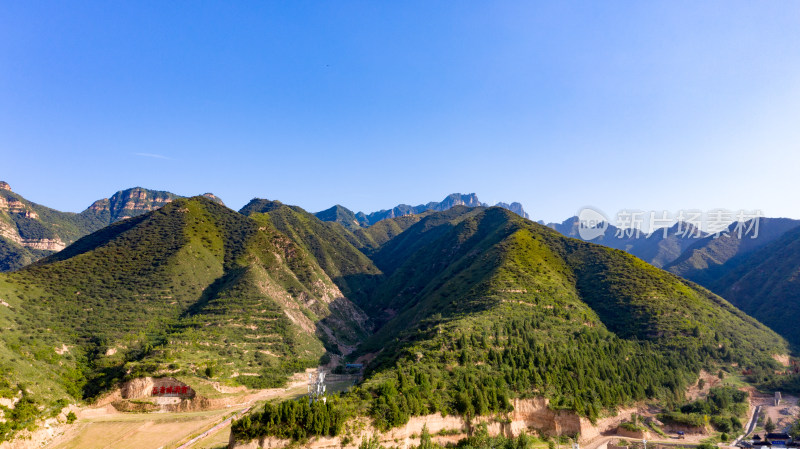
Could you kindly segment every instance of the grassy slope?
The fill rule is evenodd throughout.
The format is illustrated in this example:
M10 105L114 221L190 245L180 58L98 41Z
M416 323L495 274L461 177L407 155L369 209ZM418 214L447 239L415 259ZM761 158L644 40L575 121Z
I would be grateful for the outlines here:
M369 302L368 293L376 287L383 279L383 275L370 259L352 245L348 238L351 234L339 224L322 221L313 215L296 206L289 206L276 202L269 202L265 200L253 200L241 210L259 223L272 226L288 237L297 245L313 256L322 269L337 285L346 297L359 304Z

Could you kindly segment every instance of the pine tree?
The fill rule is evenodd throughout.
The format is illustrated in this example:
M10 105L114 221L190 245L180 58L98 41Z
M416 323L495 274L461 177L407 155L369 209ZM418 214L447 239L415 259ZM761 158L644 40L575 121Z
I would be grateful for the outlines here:
M775 430L776 426L772 420L772 418L770 417L768 417L767 422L766 422L764 427L767 432L772 432Z

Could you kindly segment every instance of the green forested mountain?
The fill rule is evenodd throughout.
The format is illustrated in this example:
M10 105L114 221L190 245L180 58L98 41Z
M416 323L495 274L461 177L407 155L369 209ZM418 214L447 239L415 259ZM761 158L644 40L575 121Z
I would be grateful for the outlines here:
M326 352L347 354L365 335L367 317L345 297L313 257L265 220L255 221L202 197L175 200L161 209L119 222L83 238L62 251L21 270L0 275L0 328L0 368L3 396L26 390L26 397L48 409L60 401L90 398L123 378L160 372L168 366L190 376L213 372L214 377L229 379L236 373L251 373L236 379L255 388L281 384L289 373L317 364Z
M208 377L255 387L277 386L291 373L324 361L368 360L365 381L347 395L331 397L324 409L311 409L306 401L272 405L235 425L239 437L268 434L301 438L310 434L336 433L345 419L356 414L372 417L380 429L403 424L410 416L438 412L471 415L510 411L511 398L544 395L553 407L573 410L594 420L608 408L651 397L668 405L679 401L701 368L716 369L736 363L761 375L777 368L771 355L788 353L784 340L719 297L621 251L565 237L502 208L454 206L443 211L385 219L369 227L352 230L277 201L254 199L238 213L207 198L175 199L158 209L114 223L76 241L65 249L17 271L0 274L0 395L8 397L24 390L24 405L1 429L6 436L72 400L90 399L126 378L167 372ZM289 422L286 416L306 417Z
M419 214L408 215L392 218L388 218L380 221L368 227L355 230L350 234L346 236L351 243L367 255L371 254L378 250L381 246L391 240L422 219L433 212L427 211Z
M368 257L352 244L358 239L338 223L324 221L296 206L288 206L276 201L254 199L239 211L259 223L264 223L278 230L311 255L325 272L337 285L345 296L351 300L361 303L369 303L369 294L383 279L383 274Z
M363 227L369 226L369 224L364 218L362 213L358 218L355 213L343 206L337 204L337 205L323 211L313 214L320 220L328 222L335 222L343 225L346 229L353 230L359 229Z
M685 388L694 381L700 368L713 369L735 363L764 373L777 367L770 355L787 352L787 345L780 337L721 298L623 252L569 238L501 209L455 207L426 217L380 247L371 257L387 278L361 306L380 327L356 353L370 359L366 379L359 389L327 403L325 410L313 410L298 402L271 406L234 426L235 433L245 439L261 433L298 438L313 434L336 434L337 424L353 414L370 415L380 429L403 424L410 416L438 412L471 415L509 411L511 398L538 395L549 397L552 407L570 409L594 419L602 410L645 398L658 398L666 404L682 399ZM282 418L293 414L305 418L293 423ZM327 426L316 422L314 416L327 418Z
M760 218L758 222L734 223L718 235L705 235L697 239L693 231L690 236L680 236L676 225L667 230L666 235L660 230L648 236L616 238L619 230L610 224L604 235L592 241L607 246L624 250L652 264L710 289L769 326L796 345L800 343L794 328L794 302L798 301L795 292L797 247L793 243L795 237L789 231L800 225L800 221L786 218ZM579 238L577 216L558 224L547 225L566 235Z
M719 278L711 281L710 287L746 312L772 328L796 346L800 346L800 335L798 335L796 323L800 320L800 227L795 227L776 240L760 249L732 259L721 266L726 270Z

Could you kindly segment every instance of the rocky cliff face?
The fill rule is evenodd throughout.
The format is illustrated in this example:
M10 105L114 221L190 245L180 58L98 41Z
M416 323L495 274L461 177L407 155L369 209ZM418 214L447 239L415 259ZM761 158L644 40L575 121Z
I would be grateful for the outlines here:
M209 193L205 193L201 196L203 196L219 204L224 206L225 205L223 201L212 193L208 192Z
M440 211L446 210L456 206L462 205L464 206L471 207L488 206L480 201L475 193L465 194L454 193L454 194L449 195L442 201L438 203L430 203L427 205L429 209Z
M62 241L57 238L55 239L22 239L21 245L28 248L44 251L49 251L56 252L61 250L65 248L66 244Z
M34 209L34 205L26 201L12 191L8 182L0 181L0 236L22 247L43 251L59 251L66 246L60 237L51 231L47 225L41 222L39 215Z
M96 201L88 208L79 214L57 211L28 201L13 191L7 182L0 181L0 271L8 271L20 268L42 257L61 250L81 237L96 231L114 222L139 215L164 206L180 196L168 192L151 190L138 187L117 192L111 197ZM222 205L221 200L212 194L207 193L203 195Z
M138 187L116 192L111 198L107 198L96 201L87 209L100 213L108 213L109 217L109 224L121 220L142 214L159 208L171 202L179 196L169 192L151 190Z

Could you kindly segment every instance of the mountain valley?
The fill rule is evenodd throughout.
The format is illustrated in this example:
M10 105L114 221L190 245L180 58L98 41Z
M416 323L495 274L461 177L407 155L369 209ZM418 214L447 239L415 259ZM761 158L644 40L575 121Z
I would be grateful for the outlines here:
M263 391L282 387L292 375L320 366L356 386L328 395L325 404L287 398L261 405L232 424L231 446L269 439L303 441L326 438L363 440L352 426L365 421L373 432L392 432L438 413L471 422L523 419L517 410L530 406L542 413L563 413L582 421L578 431L586 432L618 410L645 402L660 405L666 419L691 420L697 415L676 415L701 372L720 372L763 388L791 389L800 383L778 360L788 360L793 340L770 318L778 306L759 306L742 292L768 283L771 295L786 295L781 283L795 271L775 267L796 252L789 222L765 225L774 242L754 246L719 262L736 266L710 287L722 297L623 251L576 239L527 219L508 208L463 204L394 215L369 225L346 226L339 212L322 216L273 200L254 198L237 213L210 195L184 198L163 192L129 189L78 214L57 213L7 192L8 215L21 236L28 220L41 220L41 228L72 244L0 275L0 396L14 407L3 405L2 439L31 433L42 421L61 416L75 404L112 404L118 410L198 410L235 399L219 392ZM717 239L693 239L690 245L670 233L664 238L627 243L624 249L657 258L669 269L680 250L697 252L721 242ZM143 380L187 386L193 393L165 406L145 389L133 395L123 386ZM785 339L723 299L728 298L785 335ZM546 437L556 430L549 424L539 429ZM54 234L74 222L73 233ZM99 229L80 235L90 222ZM364 369L353 374L350 365Z

